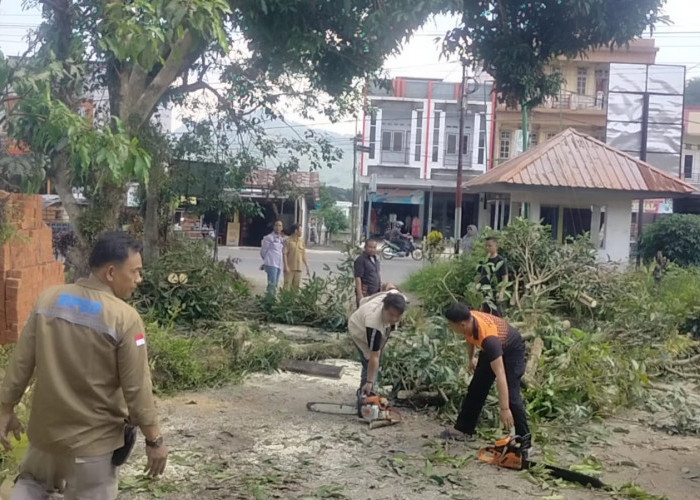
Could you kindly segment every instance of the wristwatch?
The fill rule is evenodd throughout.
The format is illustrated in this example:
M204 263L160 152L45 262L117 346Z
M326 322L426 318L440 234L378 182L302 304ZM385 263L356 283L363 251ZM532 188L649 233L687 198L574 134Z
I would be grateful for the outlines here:
M145 439L145 443L147 447L154 448L158 448L163 445L163 438L162 436L158 436L155 440L151 441L147 439Z

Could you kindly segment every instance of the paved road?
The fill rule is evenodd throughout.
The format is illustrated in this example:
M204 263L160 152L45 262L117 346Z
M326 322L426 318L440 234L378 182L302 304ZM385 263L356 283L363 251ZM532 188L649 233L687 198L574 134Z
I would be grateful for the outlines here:
M266 284L266 277L264 272L260 270L261 260L258 248L241 248L219 247L219 258L224 259L231 257L239 258L241 262L236 266L242 274L253 283L256 292L262 292ZM389 261L383 260L381 264L382 281L399 284L405 281L408 276L423 266L423 261L417 262L410 258L396 258ZM324 268L327 264L333 271L342 260L343 256L340 251L308 249L307 256L312 273L322 276L328 274Z

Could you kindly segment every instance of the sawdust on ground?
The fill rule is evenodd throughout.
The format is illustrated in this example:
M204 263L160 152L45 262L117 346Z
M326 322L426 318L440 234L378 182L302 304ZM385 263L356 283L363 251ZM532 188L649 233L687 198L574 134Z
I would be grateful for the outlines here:
M460 500L562 499L571 500L610 498L610 493L563 487L548 482L546 486L523 473L499 469L473 460L479 443L443 445L433 438L443 428L431 415L404 412L405 421L401 425L369 431L367 425L352 416L326 415L306 411L307 401L352 402L359 377L359 364L347 361L329 361L345 367L341 380L330 380L288 373L250 376L244 384L185 394L158 401L164 432L171 451L171 460L165 477L155 482L141 480L138 475L144 463L143 450L139 448L122 472L122 498L130 500L155 498L212 500L217 499L313 499L328 498L358 500L451 499ZM634 481L650 493L678 500L697 498L700 484L700 439L670 436L647 429L632 418L604 423L609 432L605 439L593 440L586 452L603 463L603 480L612 485Z

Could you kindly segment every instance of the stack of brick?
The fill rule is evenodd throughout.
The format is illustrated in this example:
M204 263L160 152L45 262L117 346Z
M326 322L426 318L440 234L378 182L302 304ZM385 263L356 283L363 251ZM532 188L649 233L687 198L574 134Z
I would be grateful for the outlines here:
M38 196L30 196L11 194L0 192L0 200L6 200L4 215L16 229L16 233L12 239L0 248L0 345L16 342L38 296L48 287L64 283L63 264L55 260L52 247L52 231L42 221L42 198Z

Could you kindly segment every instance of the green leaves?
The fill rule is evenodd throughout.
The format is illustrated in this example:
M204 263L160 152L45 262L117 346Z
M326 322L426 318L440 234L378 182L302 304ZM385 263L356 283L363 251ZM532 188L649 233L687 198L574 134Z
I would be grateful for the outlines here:
M228 49L228 40L224 28L224 18L231 10L224 0L166 1L135 0L130 2L113 1L106 4L103 16L98 28L98 45L103 51L108 52L118 61L130 63L139 66L148 73L157 65L161 64L188 32L203 40L214 40L224 51Z
M559 74L547 68L559 56L576 57L593 48L609 44L620 46L641 35L645 29L664 21L660 11L666 0L561 0L556 2L509 0L486 2L479 0L467 0L462 5L449 7L453 12L462 12L463 25L449 33L445 39L444 49L446 53L459 55L468 64L480 67L495 79L495 90L500 93L500 99L512 106L523 104L530 108L541 103L547 96L557 96L562 80Z

